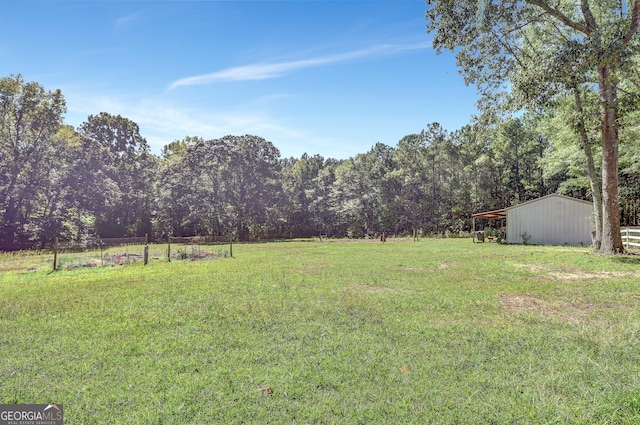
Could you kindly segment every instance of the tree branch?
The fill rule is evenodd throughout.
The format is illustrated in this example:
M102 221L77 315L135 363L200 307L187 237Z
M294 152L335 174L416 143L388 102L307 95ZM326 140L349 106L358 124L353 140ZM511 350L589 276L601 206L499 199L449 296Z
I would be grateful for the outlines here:
M628 80L633 86L637 88L640 93L640 79L634 79L633 76L629 76ZM635 69L636 74L639 74L640 77L640 72L639 72L636 70Z
M556 22L550 22L550 23L557 32L558 32L559 36L563 38L567 43L571 41L570 40L569 37L566 36Z
M623 45L627 46L637 31L640 23L640 0L635 0L633 8L630 28L628 32L623 40Z
M575 22L574 22L561 12L559 10L552 7L543 0L526 0L526 3L539 7L546 11L550 15L556 18L566 25L572 28L577 31L581 32L588 36L592 34L593 31L589 28ZM640 2L640 0L636 0L636 3Z
M581 0L581 7L583 15L587 24L587 28L589 28L589 30L593 31L597 29L597 24L595 19L590 9L589 5L588 0Z
M542 18L545 14L546 13L542 13L530 20L505 32L507 34L517 31L528 26L533 23L538 22L540 18Z
M524 41L529 48L533 51L536 57L538 57L541 55L540 54L533 43L530 41L526 34L523 34L522 36ZM529 55L526 56L530 59L531 59L531 56Z

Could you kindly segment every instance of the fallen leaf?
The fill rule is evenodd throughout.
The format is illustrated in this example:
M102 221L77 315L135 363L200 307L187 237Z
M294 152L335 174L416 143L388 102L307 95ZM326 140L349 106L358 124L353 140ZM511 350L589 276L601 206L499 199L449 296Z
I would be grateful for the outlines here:
M400 368L399 369L400 373L404 373L402 374L408 373L409 369L409 366L405 364L405 365Z
M269 394L269 395L273 395L274 392L272 388L270 387L261 387L257 389L260 391L262 395Z

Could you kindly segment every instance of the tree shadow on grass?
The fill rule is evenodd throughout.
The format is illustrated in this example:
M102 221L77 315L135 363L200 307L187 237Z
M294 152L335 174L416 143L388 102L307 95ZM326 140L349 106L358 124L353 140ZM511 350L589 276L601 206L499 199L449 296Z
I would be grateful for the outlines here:
M640 266L640 255L639 255L632 253L631 254L615 256L612 257L613 261L624 264L636 265Z

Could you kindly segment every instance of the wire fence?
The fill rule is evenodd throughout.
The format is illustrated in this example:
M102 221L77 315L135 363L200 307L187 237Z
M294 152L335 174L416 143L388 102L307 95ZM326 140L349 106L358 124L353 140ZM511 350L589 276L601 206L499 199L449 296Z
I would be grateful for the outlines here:
M13 271L28 272L42 270L55 271L94 267L118 266L136 263L147 265L160 262L185 261L201 261L212 260L233 256L233 242L229 238L224 242L199 237L181 238L170 238L164 243L147 243L147 238L134 238L102 239L84 243L82 245L65 242L56 242L51 250L34 250L0 253L0 271Z
M87 246L81 246L59 245L57 251L54 247L54 261L56 270L67 270L86 267L97 267L122 265L134 263L142 263L146 265L153 262L190 261L212 260L218 258L233 256L231 240L225 243L208 241L204 238L193 237L191 238L172 238L165 243L146 243L146 238L102 239Z
M229 257L233 257L234 242L231 238L221 237L172 237L163 242L146 243L146 237L101 239L87 242L82 245L59 241L53 250L30 250L10 252L0 252L0 272L7 271L30 272L41 270L54 271L93 267L110 267L138 263L146 265L161 262L184 261L203 261ZM622 228L622 237L625 248L631 252L640 252L640 227ZM322 242L327 240L327 235L321 233L318 237L309 240ZM292 239L279 239L260 242L271 242ZM384 233L381 240L386 241ZM416 237L414 232L414 242Z

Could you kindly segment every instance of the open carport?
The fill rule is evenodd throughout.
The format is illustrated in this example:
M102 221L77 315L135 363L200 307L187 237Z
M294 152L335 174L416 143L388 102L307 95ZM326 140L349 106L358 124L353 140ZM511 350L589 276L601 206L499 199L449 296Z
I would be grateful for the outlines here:
M476 230L476 219L489 219L489 226L504 231L502 242L514 244L577 245L592 245L592 222L593 206L591 202L578 199L558 194L552 194L503 209L472 214L474 241L480 239Z

